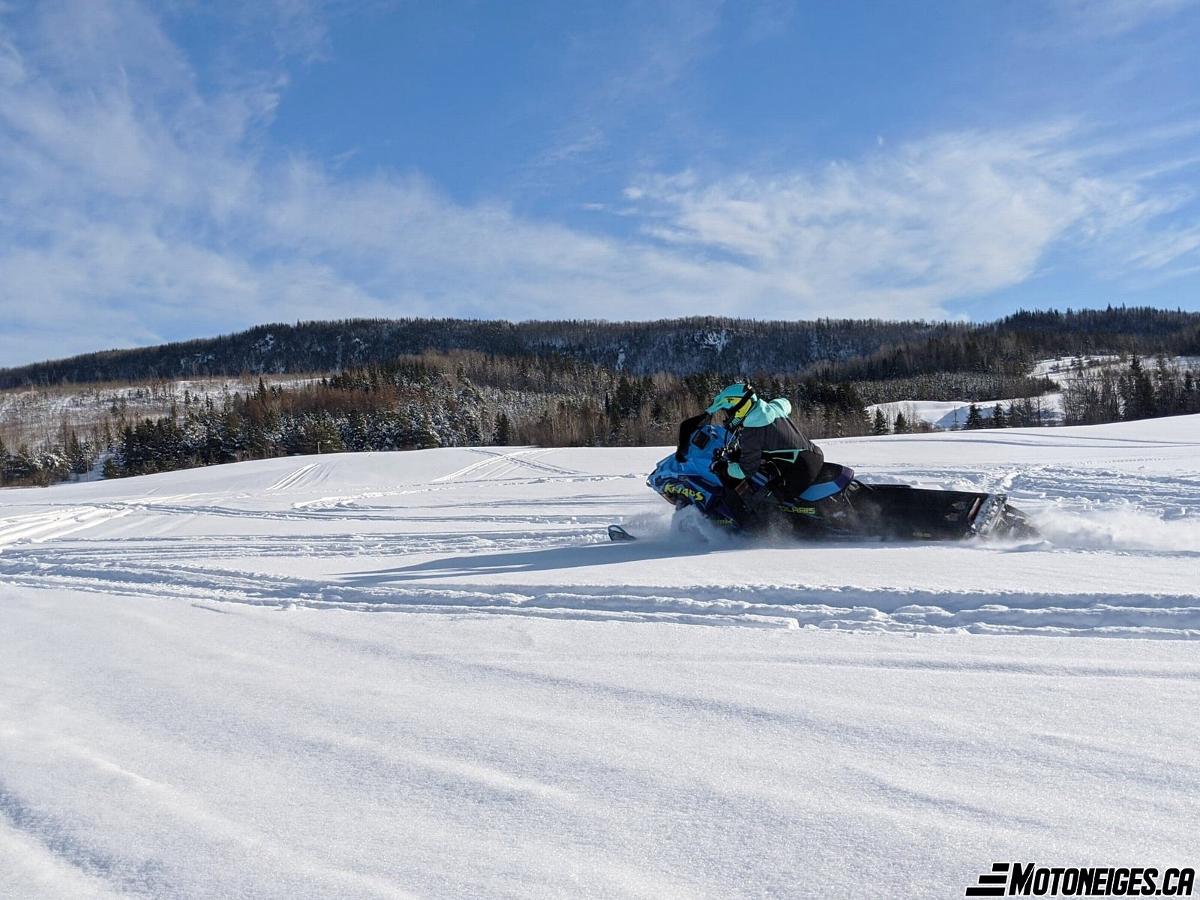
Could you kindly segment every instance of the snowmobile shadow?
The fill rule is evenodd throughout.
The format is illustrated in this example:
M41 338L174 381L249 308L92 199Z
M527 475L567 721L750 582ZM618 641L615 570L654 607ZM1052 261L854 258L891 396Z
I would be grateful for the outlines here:
M609 565L647 560L705 555L723 549L700 544L688 546L658 542L632 542L560 547L536 550L484 554L476 553L442 558L399 568L346 574L338 578L340 582L358 586L368 586L469 576L538 572Z

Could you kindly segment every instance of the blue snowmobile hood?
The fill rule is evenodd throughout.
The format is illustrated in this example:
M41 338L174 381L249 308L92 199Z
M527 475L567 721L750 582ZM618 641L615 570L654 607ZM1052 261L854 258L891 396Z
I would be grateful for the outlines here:
M658 493L675 504L688 503L695 505L711 520L722 524L735 524L736 514L726 501L726 492L719 476L712 471L714 453L729 443L731 436L726 429L711 423L697 429L687 444L685 458L681 463L673 453L659 462L647 480L647 484Z

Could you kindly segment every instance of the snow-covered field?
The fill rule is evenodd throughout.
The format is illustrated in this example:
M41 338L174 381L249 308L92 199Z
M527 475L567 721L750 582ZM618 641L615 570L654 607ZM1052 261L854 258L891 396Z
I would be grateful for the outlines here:
M920 419L937 429L950 430L960 429L965 426L972 400L900 400L866 406L868 418L873 417L877 410L882 410L891 428L899 412L910 422ZM1105 368L1124 366L1116 355L1101 355L1082 358L1062 357L1037 361L1029 377L1045 377L1061 386L1067 386L1076 381L1080 375L1095 375ZM1028 398L1034 420L1045 426L1060 425L1064 419L1063 393L1059 391ZM1026 398L999 398L974 402L985 421L992 418L995 405L999 404L1006 413L1011 403L1019 403ZM1166 365L1173 370L1200 369L1200 357L1176 356L1165 359ZM1145 356L1139 359L1147 371L1154 371L1157 364L1157 357Z
M1039 360L1030 373L1031 377L1046 377L1060 385L1065 385L1077 379L1080 374L1089 375L1103 369L1118 366L1124 367L1120 357L1115 355L1090 355L1083 357L1066 356L1050 359ZM1200 357L1192 356L1173 356L1163 359L1167 366L1174 370L1195 369L1200 366ZM1139 362L1148 371L1153 371L1158 363L1158 356L1139 356Z
M789 896L956 897L995 861L1017 859L1048 865L1196 865L1200 804L1200 602L1200 416L1094 427L946 433L826 442L826 453L871 480L1004 490L1040 524L1044 539L1015 544L802 546L698 540L669 532L666 507L642 483L662 449L464 449L283 459L125 480L0 492L0 897ZM603 526L617 520L646 537L634 544L607 544Z
M937 401L933 400L903 400L870 405L865 408L869 420L873 418L876 410L882 410L889 427L893 427L898 414L902 413L909 423L921 420L937 429L952 430L965 428L972 400ZM1044 426L1056 426L1063 422L1062 392L1053 392L1045 395L1029 398L1034 419L1040 418ZM980 401L974 402L984 420L992 419L995 405L999 403L1005 414L1013 402L1020 404L1024 398L1009 398L997 400Z

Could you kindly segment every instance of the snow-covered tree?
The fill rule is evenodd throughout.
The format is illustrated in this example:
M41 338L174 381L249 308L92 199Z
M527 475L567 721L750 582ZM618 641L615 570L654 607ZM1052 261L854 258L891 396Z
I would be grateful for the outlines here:
M511 421L506 413L502 411L497 415L492 441L492 445L505 446L510 445L512 438L512 428Z
M881 408L876 408L872 425L872 434L877 435L884 435L889 433L888 421Z
M977 404L971 403L968 408L967 416L964 428L968 430L973 430L980 429L985 427L985 422Z

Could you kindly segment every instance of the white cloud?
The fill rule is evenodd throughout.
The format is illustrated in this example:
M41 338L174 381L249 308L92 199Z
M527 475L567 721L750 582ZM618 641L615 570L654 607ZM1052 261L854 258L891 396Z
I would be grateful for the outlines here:
M500 203L457 204L418 174L381 173L353 178L308 159L265 163L266 126L285 83L281 69L225 79L219 89L203 89L193 66L146 9L126 0L62 0L17 29L0 34L0 364L231 330L259 322L364 315L642 318L707 313L794 317L825 315L931 316L943 314L950 302L1023 282L1060 246L1090 252L1113 270L1168 272L1196 264L1198 231L1163 217L1195 200L1188 190L1156 184L1173 156L1161 147L1153 172L1121 172L1112 159L1127 151L1066 126L1011 133L960 132L876 148L872 155L819 169L702 177L695 172L634 179L620 200L621 221L641 225L630 237L593 233L520 216ZM676 63L658 61L651 70L668 73Z
M820 172L728 177L702 184L693 173L648 179L626 194L654 219L645 232L679 250L725 254L756 273L781 298L834 299L838 309L887 314L938 313L949 300L976 296L1016 285L1033 276L1049 249L1064 243L1101 249L1106 265L1114 269L1170 266L1194 251L1196 230L1186 230L1151 253L1141 249L1160 233L1155 226L1163 216L1194 200L1194 194L1178 190L1150 195L1136 176L1089 174L1089 151L1077 144L1077 130L1061 127L1011 133L961 132L883 150L858 162L832 164Z
M1060 14L1065 22L1083 36L1098 38L1114 38L1137 29L1150 23L1167 19L1186 9L1197 7L1197 0L1057 0Z

